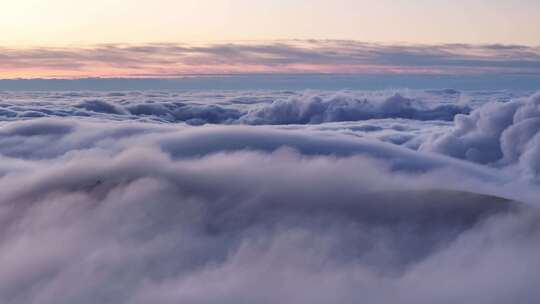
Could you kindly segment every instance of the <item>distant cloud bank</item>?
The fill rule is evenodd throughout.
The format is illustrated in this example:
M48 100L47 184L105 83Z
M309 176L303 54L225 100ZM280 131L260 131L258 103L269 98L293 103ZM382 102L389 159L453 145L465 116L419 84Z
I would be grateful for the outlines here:
M458 44L430 45L365 43L353 41L303 40L264 42L241 42L200 45L190 44L147 44L137 45L109 44L89 46L57 47L28 47L22 48L0 47L0 78L67 78L90 77L171 77L192 74L294 73L420 74L525 74L534 75L540 73L540 47L534 47L515 45L480 45Z

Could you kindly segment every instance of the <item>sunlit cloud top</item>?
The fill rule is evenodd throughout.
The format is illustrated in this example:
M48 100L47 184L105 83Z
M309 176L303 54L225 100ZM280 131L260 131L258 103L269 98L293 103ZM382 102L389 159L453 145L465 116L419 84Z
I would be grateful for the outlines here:
M508 74L540 74L540 48L515 45L480 45L458 44L430 45L402 44L398 45L367 43L353 41L321 40L301 41L297 40L260 43L173 44L156 43L142 44L104 44L81 47L0 47L0 78L38 78L119 77L170 77L193 74L295 73L314 73L397 74L402 73L425 74L483 74L487 73Z

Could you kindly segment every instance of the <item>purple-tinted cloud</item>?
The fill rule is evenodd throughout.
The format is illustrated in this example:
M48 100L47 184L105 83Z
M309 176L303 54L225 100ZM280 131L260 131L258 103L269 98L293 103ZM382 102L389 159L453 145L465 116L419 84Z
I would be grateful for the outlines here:
M87 47L62 47L0 48L0 77L7 78L47 77L62 76L74 77L81 76L172 76L188 74L269 73L408 73L448 74L465 73L536 74L540 73L540 48L515 45L479 45L457 44L433 45L392 45L345 41L307 40L309 41L283 41L264 43L228 43L205 45L171 44L154 44L132 45L110 44Z

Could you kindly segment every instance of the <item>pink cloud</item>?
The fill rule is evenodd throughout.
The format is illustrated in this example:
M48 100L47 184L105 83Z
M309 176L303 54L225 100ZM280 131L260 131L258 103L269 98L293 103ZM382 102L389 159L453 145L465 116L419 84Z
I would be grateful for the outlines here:
M195 74L291 73L360 73L375 74L379 73L448 74L500 73L505 74L538 74L540 70L540 48L506 45L472 45L462 44L440 45L390 45L366 43L351 41L311 41L286 41L255 44L233 43L206 45L168 44L123 45L119 44L97 45L89 47L52 47L0 48L0 78L25 78L48 77L74 78L81 77L135 77L139 76L162 77Z

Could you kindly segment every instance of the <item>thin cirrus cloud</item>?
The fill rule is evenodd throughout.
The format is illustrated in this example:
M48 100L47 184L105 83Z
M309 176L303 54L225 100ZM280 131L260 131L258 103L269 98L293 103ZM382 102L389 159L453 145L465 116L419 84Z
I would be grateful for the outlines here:
M159 43L133 45L117 44L107 44L79 47L6 47L0 48L0 78L14 78L63 77L67 78L88 77L167 77L194 74L296 73L335 73L390 74L410 73L417 74L477 74L488 73L511 74L536 74L540 72L540 48L516 45L476 45L464 44L420 45L408 44L398 45L367 43L353 41L302 40L257 43L251 42L242 42L211 44L206 45Z

